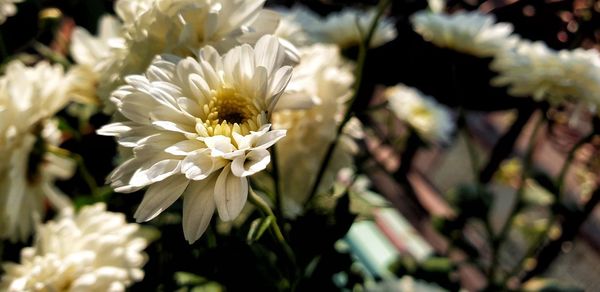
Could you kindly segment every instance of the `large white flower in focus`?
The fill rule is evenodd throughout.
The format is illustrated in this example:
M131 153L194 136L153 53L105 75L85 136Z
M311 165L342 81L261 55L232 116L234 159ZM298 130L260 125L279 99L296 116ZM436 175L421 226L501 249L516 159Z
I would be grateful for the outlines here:
M245 204L248 193L247 177L266 168L271 159L267 149L285 135L285 130L271 130L270 116L291 76L291 67L283 65L286 52L274 36L263 36L254 47L244 45L236 47L222 56L210 45L202 49L197 60L190 57L171 61L164 59L156 59L144 75L133 75L126 78L127 84L116 91L112 97L120 113L129 121L107 125L99 130L99 134L116 136L122 146L133 148L133 157L118 167L109 178L114 189L121 192L130 192L149 186L144 198L135 215L137 221L148 221L155 217L182 195L184 200L183 223L185 237L190 242L197 240L205 230L216 207L221 220L228 221L235 219Z
M6 272L0 283L0 291L21 291L125 291L126 287L142 279L144 275L142 268L148 257L142 252L149 242L138 233L139 225L127 223L123 214L108 212L103 202L94 205L83 207L78 214L73 214L72 209L65 209L58 218L38 227L38 231L34 245L23 249L21 253L21 263L4 263L3 267Z
M0 78L0 157L4 158L0 160L0 237L24 241L32 233L35 223L44 218L46 198L54 208L61 208L68 204L65 197L54 185L54 180L58 178L66 179L72 175L74 170L72 161L48 152L46 148L59 145L61 138L56 123L48 120L68 102L66 91L68 87L68 81L60 65L51 65L43 61L32 67L27 67L19 61L13 61L7 65L5 75Z
M479 57L492 57L515 44L518 38L515 36L511 36L513 29L512 25L508 23L495 23L495 17L477 12L458 12L450 15L443 13L433 13L424 10L416 13L411 16L411 21L415 31L421 35L426 40L431 42L439 47L451 49L459 52L473 55Z
M407 123L417 134L421 139L429 143L448 143L455 128L454 122L447 108L437 102L431 97L425 95L416 89L401 84L385 89L384 94L388 101L390 110L401 120Z

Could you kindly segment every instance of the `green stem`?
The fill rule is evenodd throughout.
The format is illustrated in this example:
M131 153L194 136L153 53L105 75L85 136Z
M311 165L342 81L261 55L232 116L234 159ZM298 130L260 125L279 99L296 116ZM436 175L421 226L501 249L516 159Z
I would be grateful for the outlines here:
M316 195L317 191L330 160L337 145L341 134L345 125L353 115L354 105L358 99L357 97L362 85L362 79L368 48L378 23L388 5L391 3L390 0L380 0L377 13L370 26L367 34L359 46L359 53L356 70L356 79L353 90L354 92L353 96L350 100L348 109L345 114L343 119L338 126L334 139L329 145L317 173L316 179L313 184L306 202L311 202Z
M481 185L478 180L479 170L479 158L477 154L476 150L472 144L470 143L473 139L468 127L465 116L461 108L459 116L459 123L462 127L461 128L463 132L463 138L466 145L467 150L472 171L475 181L477 189L479 189Z
M249 194L250 194L249 198L250 202L254 204L263 213L267 216L273 217L274 220L276 217L271 209L265 201L251 188L249 188ZM273 231L278 242L282 242L285 243L285 239L282 232L277 223L275 219L271 225L272 231Z
M85 165L84 160L82 156L78 154L55 146L49 145L48 150L53 153L57 155L70 158L76 161L80 174L88 186L92 195L92 196L96 197L102 195L94 178L88 170Z
M570 150L560 171L555 183L556 184L558 193L556 194L555 201L551 209L554 210L559 206L564 192L564 184L566 175L574 159L576 153L582 146L591 141L594 136L594 133L590 133L578 141ZM523 269L523 265L527 259L533 257L540 249L548 237L547 235L549 231L554 224L558 217L557 211L553 211L543 231L541 231L527 251L525 255L519 261L515 267L506 278L507 279L518 274Z
M277 219L268 204L250 187L249 190L249 201L259 209L264 216L269 217L273 217L270 226L272 233L277 241L281 246L283 250L294 267L295 274L294 277L296 278L291 280L292 288L294 287L298 279L298 268L296 259L295 255L293 251L286 241L277 222Z
M52 61L61 65L65 68L69 68L72 64L63 56L57 53L47 46L37 41L34 41L32 45L35 50L42 56L47 58Z
M591 141L594 136L594 133L590 133L577 142L572 148L567 155L567 157L562 167L556 180L556 184L558 192L557 197L557 201L561 201L560 200L564 191L564 187L565 179L567 173L574 159L575 154L580 147Z
M279 171L279 164L277 152L277 145L273 145L271 149L272 178L274 183L274 198L275 212L277 213L277 217L274 219L283 219L282 213L283 211L283 207L281 187Z
M380 103L379 103L375 105L369 106L366 110L365 108L365 112L374 112L387 107L388 103L389 102L385 101Z
M492 242L492 262L489 269L487 277L488 277L488 286L495 283L495 275L497 271L499 262L500 250L502 244L505 240L516 216L522 207L522 198L525 187L525 183L527 176L531 170L532 166L533 151L536 144L538 133L544 123L545 119L541 115L535 125L529 140L524 158L524 163L520 178L519 185L515 196L515 204L505 223L502 227L500 233L496 236Z

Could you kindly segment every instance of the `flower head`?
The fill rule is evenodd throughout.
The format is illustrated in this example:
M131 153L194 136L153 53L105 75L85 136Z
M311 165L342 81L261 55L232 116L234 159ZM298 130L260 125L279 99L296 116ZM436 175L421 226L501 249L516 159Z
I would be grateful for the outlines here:
M48 120L68 102L66 91L68 81L59 65L52 66L45 62L40 62L34 67L27 67L19 61L13 61L7 65L5 76L0 77L0 157L7 158L0 161L0 237L24 241L31 233L36 222L42 219L45 213L44 203L47 198L53 207L60 208L68 204L66 197L53 185L55 178L69 178L73 173L73 163L68 159L49 153L47 149L60 143L61 135L55 122Z
M139 228L138 224L127 224L124 214L107 212L105 204L100 203L84 207L75 216L71 209L64 209L59 218L40 226L34 245L23 249L21 253L21 263L4 263L5 274L2 278L0 288L5 291L125 291L126 287L143 278L142 267L146 261L146 256L142 251L148 244L146 239L137 234Z
M122 47L113 51L113 57L107 69L107 74L101 81L99 92L100 97L106 97L118 86L124 83L124 76L143 73L152 62L155 56L161 54L172 54L181 57L193 56L200 48L208 44L221 53L226 52L233 47L242 43L255 43L261 36L274 31L279 19L276 13L262 9L265 0L212 0L206 1L188 0L166 1L152 1L142 0L132 1L120 0L115 5L117 13L123 21L125 43Z
M341 49L346 48L360 44L364 37L367 33L376 15L376 9L371 9L364 11L350 8L346 8L341 11L329 14L324 20L324 22L316 24L309 28L310 31L318 42L332 43L337 44ZM382 17L377 24L373 36L369 45L371 48L378 47L396 38L397 34L395 27L395 23L389 18Z
M416 89L408 87L399 83L398 85L386 89L384 93L389 103L389 107L394 114L401 120L407 123L417 134L423 140L430 143L448 143L455 126L450 114L448 110L443 106L435 101L432 97L426 96Z
M181 195L184 199L183 221L185 238L191 242L197 240L205 230L216 207L222 220L229 221L235 219L245 204L248 193L247 177L264 169L271 160L267 149L285 135L285 130L271 130L270 117L291 76L291 67L283 66L285 50L274 36L263 36L254 48L248 45L237 46L221 57L214 47L207 46L199 52L198 59L167 56L155 60L144 75L133 75L126 78L127 85L120 87L113 95L112 100L116 103L118 110L128 121L108 125L99 130L99 134L116 136L122 146L133 148L133 157L118 167L110 176L111 185L118 191L130 192L150 185L135 216L138 221L146 221L153 218L174 202Z
M281 8L277 10L281 15L280 22L274 34L298 47L309 45L315 42L312 36L308 33L311 29L316 27L320 22L319 16L307 8L301 5L296 5L289 9L285 9Z
M530 96L537 100L547 100L553 104L559 104L567 100L584 103L593 106L600 106L600 101L597 97L600 90L600 54L594 50L577 49L570 51L565 50L557 51L548 48L544 43L538 42L521 41L515 48L505 51L498 55L492 63L491 68L500 74L492 80L492 85L499 86L509 86L509 94L516 96Z
M71 37L70 51L71 55L78 64L71 68L69 72L70 82L70 94L80 101L87 103L97 103L97 96L96 92L98 83L103 77L113 57L113 52L124 46L124 40L121 34L122 25L118 19L109 15L105 15L100 18L98 25L98 36L92 36L86 29L79 27L75 28Z
M517 37L511 35L513 28L511 24L505 23L495 23L495 19L493 15L486 15L479 12L460 12L450 15L442 13L433 13L426 11L419 11L410 18L415 31L421 35L424 39L433 43L437 46L480 57L490 57L494 56L499 52L514 45L517 41Z

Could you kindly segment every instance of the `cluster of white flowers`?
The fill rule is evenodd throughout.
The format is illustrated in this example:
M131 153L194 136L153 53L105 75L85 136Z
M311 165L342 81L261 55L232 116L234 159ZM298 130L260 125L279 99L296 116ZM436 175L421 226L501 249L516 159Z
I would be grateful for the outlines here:
M128 121L110 124L99 130L99 134L116 136L121 146L133 148L133 157L117 168L110 177L113 187L119 192L131 192L150 186L135 216L138 221L146 221L153 218L169 206L181 195L184 199L184 210L183 221L185 237L190 242L197 240L205 230L216 207L222 220L229 221L235 219L245 205L248 193L248 176L264 169L270 161L270 155L267 149L285 135L285 130L272 130L269 121L277 103L291 77L291 67L283 65L286 56L285 51L275 36L263 36L254 48L247 44L235 47L222 56L212 46L206 46L200 51L197 59L192 58L180 59L172 55L155 59L144 75L131 75L126 78L127 84L114 92L112 98L118 110Z
M4 76L0 77L0 157L9 158L0 160L0 223L0 236L14 241L26 239L32 232L36 222L43 219L45 213L44 200L48 199L53 206L60 208L67 204L65 196L53 185L55 178L69 178L73 172L73 163L69 160L49 152L46 148L58 145L61 139L56 123L48 120L67 103L68 78L64 75L62 67L41 62L34 67L27 67L19 61L14 61L7 65Z
M411 20L415 31L424 37L424 39L433 43L437 46L450 49L480 57L493 57L499 52L511 47L517 42L517 38L511 35L513 28L511 24L505 23L495 23L495 19L493 15L488 15L477 12L458 12L450 15L443 13L434 13L427 11L419 11L411 16Z
M126 287L143 278L144 273L141 269L146 261L146 256L143 252L148 243L147 239L139 235L139 225L127 223L123 214L107 212L105 204L99 203L94 205L83 207L77 215L70 208L64 209L58 219L39 226L34 245L23 249L21 253L21 263L4 263L3 267L5 271L0 284L0 290L13 292L22 291L125 291Z
M17 11L17 6L16 8L15 3L19 3L25 1L23 0L0 0L0 24L4 23L8 17L15 15Z
M411 88L401 84L385 89L384 94L388 101L390 110L401 120L407 123L423 141L430 143L446 143L450 141L451 135L455 128L455 124L447 108L437 102L433 98L423 94L415 88Z
M344 102L350 97L353 78L350 64L343 60L336 46L307 45L320 42L332 42L340 46L360 41L375 15L374 11L367 12L366 22L358 11L344 11L341 17L334 14L325 29L317 32L309 28L318 26L319 19L307 10L299 10L280 19L277 13L262 9L263 1L248 1L226 0L201 2L189 0L175 1L121 1L116 2L116 11L123 23L118 45L109 46L113 55L107 69L110 81L100 79L100 85L126 83L110 95L123 121L104 126L98 133L116 137L120 145L133 150L132 157L119 166L109 177L112 187L118 192L131 192L149 187L135 215L138 222L151 220L183 196L183 226L185 237L191 244L203 234L216 210L223 221L234 220L245 205L249 190L248 177L265 169L270 162L269 148L284 137L287 129L292 133L277 150L281 154L282 180L287 202L302 204L308 195L307 173L317 173L324 154L323 141L332 141L345 109ZM344 142L336 152L336 163L329 168L326 182L332 182L338 168L351 164L352 143ZM377 47L395 37L396 33L391 20L384 20L377 28L372 45ZM344 34L344 41L332 38L339 27L348 25L350 20L354 29ZM298 62L293 79L290 66ZM298 171L298 165L303 165L303 171Z
M116 2L115 7L117 14L123 22L123 28L121 34L124 39L120 46L114 48L108 65L100 84L99 95L106 99L116 87L124 82L124 77L133 74L140 74L144 72L156 55L167 53L183 57L197 54L199 49L206 45L213 46L219 53L224 53L233 47L244 43L253 44L263 35L271 33L276 29L280 17L274 12L263 9L264 0L220 0L202 1L192 0L170 1L131 1L121 0Z
M303 6L298 5L289 10L282 10L284 24L282 28L277 30L276 34L280 35L285 38L289 38L295 45L303 45L321 43L325 43L334 44L343 49L354 46L359 45L366 35L376 15L376 9L370 9L365 11L352 8L346 8L338 12L332 13L323 18ZM373 48L378 47L396 38L397 34L394 21L386 17L382 17L378 22L376 26L369 46Z
M441 13L433 13L425 11L421 11L414 14L411 18L415 31L422 35L424 39L433 43L438 46L481 57L494 57L490 67L500 75L490 81L493 86L507 86L509 94L514 96L531 97L538 101L545 100L554 105L558 105L565 102L573 102L594 110L600 105L600 98L596 97L600 89L600 54L595 50L576 49L572 50L553 50L542 42L533 42L522 39L512 33L513 29L511 24L505 23L496 23L493 15L486 15L479 12L458 12L450 15Z
M531 42L523 40L514 48L500 53L491 64L491 68L500 74L491 81L493 86L509 86L509 94L524 97L530 96L537 100L546 100L555 105L568 101L581 102L593 107L600 105L600 99L597 94L600 90L600 54L595 50L585 50L581 49L556 51L547 47L543 42Z

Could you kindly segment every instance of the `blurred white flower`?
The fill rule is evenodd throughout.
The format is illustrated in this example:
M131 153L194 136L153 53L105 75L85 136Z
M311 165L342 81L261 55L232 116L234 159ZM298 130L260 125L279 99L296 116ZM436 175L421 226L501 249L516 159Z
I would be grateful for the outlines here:
M7 158L0 161L0 236L14 241L19 240L25 241L32 232L35 222L42 219L45 213L44 203L47 198L53 207L60 208L68 205L68 201L53 184L55 178L68 179L73 174L73 165L71 161L47 152L48 147L60 144L60 133L55 122L46 120L64 107L68 100L66 96L67 81L60 65L52 66L45 62L40 62L34 67L27 67L17 60L8 64L5 75L0 78L0 157Z
M8 17L15 15L17 12L17 8L14 3L19 3L25 1L23 0L0 0L0 24L4 23Z
M78 214L74 215L71 208L65 209L58 218L39 226L34 245L23 249L21 253L21 263L4 263L5 274L0 285L0 291L125 291L125 288L142 279L144 275L142 268L148 258L142 250L148 245L147 240L138 233L139 225L127 223L123 214L108 212L103 202L93 205L83 207Z
M500 74L490 82L495 86L509 86L508 92L512 95L525 97L530 96L536 100L547 100L554 105L559 104L567 100L575 102L580 102L594 107L600 105L598 94L600 90L600 54L595 50L576 49L571 51L566 50L556 51L547 47L543 42L520 41L513 49L504 51L495 58L490 67Z
M298 47L306 46L316 42L308 32L310 27L315 27L320 24L320 20L319 16L307 8L301 5L296 5L289 9L280 9L276 10L281 14L280 22L274 34L275 35L289 42Z
M442 13L434 13L427 11L419 11L411 16L411 20L414 30L422 36L425 40L433 43L439 47L451 49L459 52L473 55L479 57L492 57L515 44L518 38L515 36L511 36L513 29L512 25L508 23L495 23L495 17L492 15L486 15L479 12L458 12L450 15Z
M206 46L200 51L198 60L189 57L183 60L170 55L154 61L144 75L133 75L126 78L127 84L114 92L112 99L116 104L119 112L129 121L107 125L99 130L99 134L116 136L120 145L133 148L134 156L116 169L109 178L116 191L131 192L150 185L135 215L137 221L148 221L159 214L182 195L184 200L183 223L185 237L191 243L198 239L206 229L216 207L221 220L228 221L235 219L245 205L248 193L247 177L266 168L270 161L269 147L285 136L285 130L271 130L270 117L291 76L291 67L282 65L286 52L275 36L263 36L253 48L247 44L234 48L221 57L212 46Z
M441 13L445 10L446 4L446 0L428 0L428 6L432 13Z
M294 73L287 90L297 95L303 94L312 98L315 102L314 106L304 110L283 110L275 112L273 119L274 128L281 129L288 129L286 138L279 142L276 148L277 152L280 179L285 207L288 216L293 216L302 211L302 207L309 195L309 191L316 180L316 176L327 149L327 145L333 141L338 126L342 119L346 108L345 103L351 96L354 79L351 65L344 61L337 47L332 45L322 45L318 44L300 49L301 63L294 68ZM352 153L354 149L352 139L345 135L337 148L321 183L318 192L327 191L333 184L337 171L352 164ZM352 134L357 132L360 127L346 127L352 130Z
M76 27L73 32L71 37L70 52L77 65L73 66L69 71L69 94L79 101L87 103L97 103L97 96L96 92L98 83L114 55L114 51L118 50L124 46L124 40L122 36L122 26L119 20L113 16L109 15L104 15L99 20L97 37L93 36L86 30L80 27Z
M390 110L401 120L407 123L423 141L430 143L448 143L455 128L455 124L447 108L436 101L431 97L425 95L416 89L401 84L385 89L384 94L388 101Z
M272 11L262 9L265 0L214 0L202 1L196 0L132 1L120 0L115 5L118 14L124 22L124 32L125 42L123 48L114 51L114 56L107 69L107 76L101 80L99 95L104 98L108 97L113 90L124 82L124 77L133 74L141 74L146 70L156 55L163 54L172 54L182 57L197 55L199 49L206 45L214 47L218 52L223 53L235 46L244 43L254 44L261 36L272 32L276 29L279 19L278 14Z
M336 44L341 48L347 48L352 46L359 45L366 35L376 15L376 9L373 8L366 11L350 8L346 8L341 11L329 14L322 22L313 25L307 28L317 42L332 43ZM385 17L381 17L376 27L369 46L372 48L378 47L396 38L397 34L395 23L392 19Z

